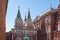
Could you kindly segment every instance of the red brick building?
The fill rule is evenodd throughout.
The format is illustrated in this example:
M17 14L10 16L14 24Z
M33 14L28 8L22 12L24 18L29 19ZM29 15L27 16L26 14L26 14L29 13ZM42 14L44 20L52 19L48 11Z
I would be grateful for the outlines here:
M43 15L39 16L38 15L34 21L35 28L39 29L37 35L38 40L57 40L57 39L60 40L60 4L59 4L57 9L52 8L52 7L48 9L44 12L43 11ZM39 37L39 35L40 35L40 36ZM42 39L41 38L42 36Z
M57 27L56 25L57 30L53 32L54 34L54 40L60 40L60 5L59 3L57 10L57 19L56 23Z
M6 40L12 40L12 33L10 32L6 32Z
M6 23L5 25L6 16L7 4L8 0L0 0L0 40L5 40L6 35L5 37L6 27L5 28Z
M30 8L28 8L28 14L27 19L25 15L25 20L23 21L21 17L20 11L20 7L18 7L18 12L15 22L14 28L11 29L11 32L6 33L6 40L37 40L37 29L35 29L31 18L30 12Z

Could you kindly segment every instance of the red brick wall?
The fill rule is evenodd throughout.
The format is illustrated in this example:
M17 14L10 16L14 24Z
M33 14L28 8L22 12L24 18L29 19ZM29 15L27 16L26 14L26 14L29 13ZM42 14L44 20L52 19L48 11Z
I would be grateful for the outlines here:
M54 40L60 40L60 31L54 31Z
M6 11L6 4L7 0L0 0L0 40L5 40L5 23Z

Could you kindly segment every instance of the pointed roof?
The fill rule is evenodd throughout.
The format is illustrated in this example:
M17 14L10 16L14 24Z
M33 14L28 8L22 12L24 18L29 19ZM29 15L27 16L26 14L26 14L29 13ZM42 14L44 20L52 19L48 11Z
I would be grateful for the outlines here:
M57 10L53 8L48 8L47 10L43 11L41 15L40 14L41 18L43 16L49 15L47 14L55 13Z
M17 18L21 18L20 11L20 7L18 7L18 11Z
M60 4L60 0L59 0L59 4Z
M28 19L31 19L30 10L30 8L28 8Z
M25 22L26 20L26 12L25 14Z

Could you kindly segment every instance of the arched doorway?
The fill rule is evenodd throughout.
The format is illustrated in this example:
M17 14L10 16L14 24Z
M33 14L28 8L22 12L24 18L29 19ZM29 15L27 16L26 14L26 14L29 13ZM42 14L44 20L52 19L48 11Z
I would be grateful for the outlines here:
M30 40L30 37L28 35L24 35L23 38L23 40Z

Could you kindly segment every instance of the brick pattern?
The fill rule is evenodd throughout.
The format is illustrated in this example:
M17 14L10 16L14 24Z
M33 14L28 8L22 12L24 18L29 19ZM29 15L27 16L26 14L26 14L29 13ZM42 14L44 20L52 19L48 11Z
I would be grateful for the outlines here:
M35 27L37 27L38 31L37 31L37 37L38 37L38 40L60 40L60 36L59 36L60 35L60 32L59 31L60 31L60 5L58 5L58 7L55 12L52 12L50 11L50 12L48 12L42 15L42 16L40 16L39 21L38 18L36 17L36 19L34 20L34 25L35 25ZM51 9L51 10L55 10L55 9ZM38 25L41 25L38 27ZM44 37L44 34L45 34L45 37ZM47 18L47 20L46 19ZM39 28L41 28L39 29ZM39 38L39 37L41 37ZM58 16L59 15L59 16ZM39 23L38 22L39 22ZM56 32L55 32L56 31ZM40 36L39 36L40 35ZM45 38L46 37L46 38Z
M60 31L54 31L54 40L60 40Z
M6 4L7 0L0 0L0 40L5 40L5 28L6 30L5 26L5 22L6 10Z

